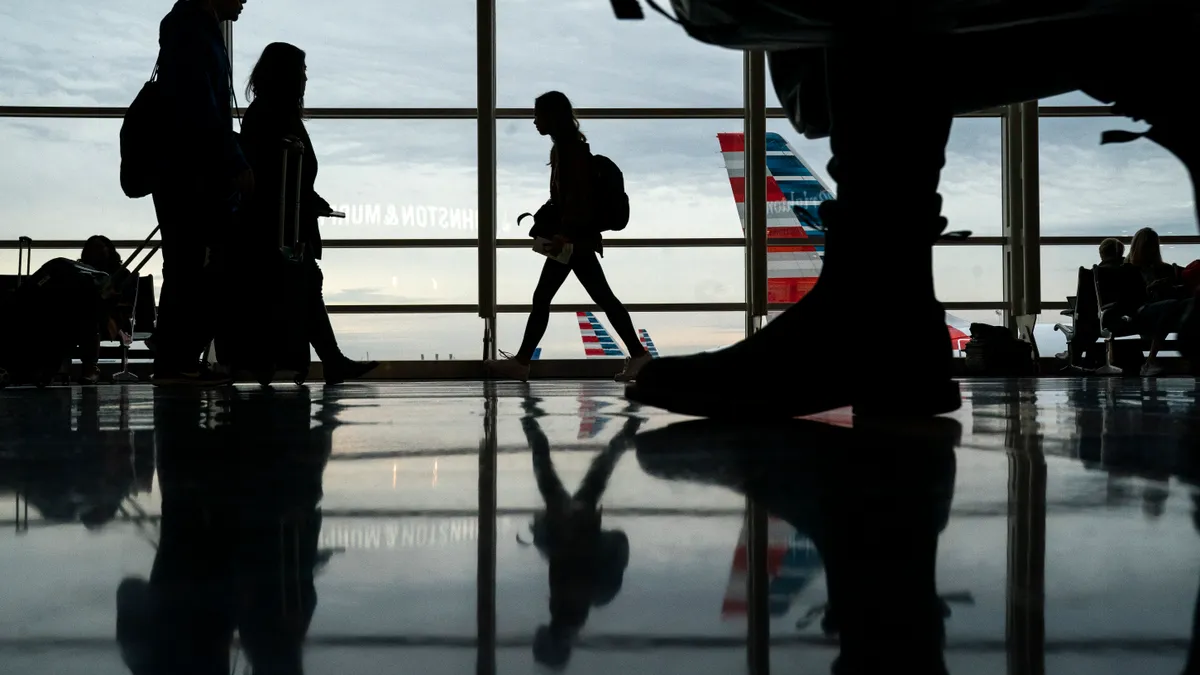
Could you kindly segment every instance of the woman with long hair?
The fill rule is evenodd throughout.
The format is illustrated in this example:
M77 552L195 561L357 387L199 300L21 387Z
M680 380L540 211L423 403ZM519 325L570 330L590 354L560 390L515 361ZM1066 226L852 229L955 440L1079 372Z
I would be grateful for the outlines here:
M569 99L561 92L549 91L534 99L534 125L541 135L550 137L553 143L550 153L550 196L559 213L558 223L550 224L554 243L550 253L557 256L568 243L573 249L566 264L547 257L533 295L532 307L519 352L502 360L490 360L486 362L491 372L524 381L528 379L531 359L548 325L551 301L572 272L592 299L603 311L627 348L629 355L624 368L615 378L620 381L632 381L651 356L640 342L628 312L610 288L599 261L603 254L602 235L592 188L596 173L592 170L590 146L580 128Z
M1165 371L1158 363L1157 357L1170 333L1179 331L1189 302L1184 291L1179 267L1163 261L1159 236L1153 228L1145 227L1136 232L1131 242L1126 262L1139 270L1146 285L1146 302L1138 313L1138 320L1143 326L1140 332L1150 335L1151 340L1146 359L1139 374L1149 377L1160 375Z
M307 71L304 51L288 43L276 42L267 45L251 73L245 94L251 102L244 114L240 134L241 147L256 176L255 194L241 206L240 218L248 227L253 255L273 255L278 235L283 141L288 135L297 138L304 144L301 181L301 204L299 218L299 241L303 246L304 288L294 290L305 294L307 337L323 364L325 384L333 384L360 377L376 367L376 362L359 363L347 358L339 348L322 295L323 275L316 261L321 258L322 252L318 218L332 214L331 206L313 189L319 164L303 121ZM235 274L250 270L234 269ZM278 297L267 300L278 304Z

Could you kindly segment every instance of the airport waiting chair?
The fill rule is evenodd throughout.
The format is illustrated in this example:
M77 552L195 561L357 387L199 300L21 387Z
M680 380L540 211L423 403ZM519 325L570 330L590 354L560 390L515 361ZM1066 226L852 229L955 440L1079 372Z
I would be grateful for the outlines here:
M1099 323L1099 310L1096 298L1094 275L1091 268L1078 267L1076 296L1068 296L1069 308L1060 313L1070 319L1070 324L1062 323L1055 324L1054 329L1064 334L1067 345L1065 359L1067 363L1066 370L1082 372L1088 371L1084 364L1089 350L1095 345L1101 334Z
M112 376L113 382L137 382L139 378L129 371L128 363L132 343L147 340L152 334L148 329L152 329L156 321L156 308L153 275L140 276L135 273L135 282L128 285L127 289L117 304L122 315L119 327L125 332L129 339L117 341L121 350L122 370ZM140 332L136 329L140 326L144 329ZM123 316L128 311L128 317Z
M1137 313L1146 300L1144 282L1136 269L1126 265L1106 268L1097 265L1092 267L1100 330L1100 337L1104 340L1106 353L1105 365L1095 372L1102 375L1119 375L1123 373L1123 369L1115 365L1115 342L1122 338L1140 336L1136 322Z

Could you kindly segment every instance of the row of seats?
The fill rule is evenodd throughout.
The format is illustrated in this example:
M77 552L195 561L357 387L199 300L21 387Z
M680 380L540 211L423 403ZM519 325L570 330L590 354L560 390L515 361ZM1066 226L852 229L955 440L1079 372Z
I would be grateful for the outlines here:
M1056 323L1055 329L1064 333L1067 341L1066 359L1069 369L1086 370L1085 358L1089 351L1098 341L1103 340L1105 347L1104 365L1095 370L1096 374L1121 374L1124 370L1116 365L1116 341L1137 336L1138 352L1148 350L1152 336L1140 334L1127 308L1120 305L1120 274L1117 269L1095 265L1089 269L1081 266L1078 270L1076 295L1067 297L1069 307L1060 313L1071 318L1071 324ZM1164 351L1177 350L1177 341L1167 340L1163 347Z

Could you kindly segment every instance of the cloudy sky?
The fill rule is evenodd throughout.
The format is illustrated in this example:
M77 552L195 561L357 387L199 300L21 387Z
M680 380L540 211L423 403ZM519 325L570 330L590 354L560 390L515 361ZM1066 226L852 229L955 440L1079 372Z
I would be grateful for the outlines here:
M288 41L308 51L308 105L316 107L467 107L475 105L474 1L411 3L359 0L337 3L308 0L249 0L234 33L235 86L242 106L247 74L266 43ZM526 108L545 89L563 89L578 106L738 106L741 102L741 54L699 44L660 16L636 23L617 22L603 0L502 0L497 14L498 104ZM317 188L331 203L347 207L349 219L323 223L326 238L472 238L476 202L475 121L315 121L308 125L321 164ZM5 3L0 9L0 105L127 105L154 66L158 23L171 0L56 0L53 4ZM127 200L118 187L118 120L52 120L0 118L0 195L7 207L0 232L4 238L81 239L96 232L124 240L145 237L156 222L150 200ZM1128 235L1148 224L1164 234L1195 234L1187 175L1174 159L1149 142L1099 147L1100 131L1140 125L1117 119L1046 119L1041 126L1042 230L1045 235ZM742 128L737 120L585 120L583 127L595 151L610 155L623 168L632 202L632 222L618 237L737 237L740 227L715 135ZM474 303L477 285L475 252L466 248L435 250L329 250L323 262L328 303ZM744 299L741 251L710 249L610 249L603 262L613 287L625 302L735 302ZM1001 233L1000 123L995 118L957 121L941 186L951 227L990 237ZM357 358L479 357L482 321L467 315L333 317L346 351ZM548 145L527 120L501 120L498 127L500 237L521 237L514 217L546 199ZM996 301L1002 297L1000 248L940 248L936 272L940 295L945 301ZM648 329L664 354L713 348L739 339L744 319L735 314L637 314L634 323ZM1095 261L1094 247L1048 247L1043 250L1043 298L1057 301L1074 292L1074 268ZM531 251L510 248L499 253L500 303L528 303L543 259ZM543 346L546 358L582 357L573 315L555 315ZM828 143L803 140L783 120L771 120L767 129L783 133L822 177L829 157ZM515 352L525 317L505 314L500 321L500 347ZM1167 255L1181 264L1200 257L1200 247L1175 247ZM560 303L588 300L573 279L561 290ZM968 320L995 321L991 312L955 312ZM1079 93L1051 103L1093 104ZM15 268L15 253L4 251L0 265ZM863 321L891 317L864 312ZM1058 313L1046 312L1047 329ZM156 260L146 269L162 274Z

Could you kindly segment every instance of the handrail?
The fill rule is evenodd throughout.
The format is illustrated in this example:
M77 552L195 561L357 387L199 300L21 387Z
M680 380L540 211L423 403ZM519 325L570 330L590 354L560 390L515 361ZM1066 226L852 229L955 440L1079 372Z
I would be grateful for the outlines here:
M308 119L447 120L471 120L477 118L477 109L473 107L317 107L305 109ZM575 109L577 117L585 119L741 119L745 116L741 107L595 107ZM124 117L127 108L123 106L41 106L37 105L17 106L0 106L0 117L25 118L60 118L119 119ZM1115 117L1110 106L1091 105L1087 106L1039 106L1039 117ZM533 108L517 107L497 108L497 119L533 119ZM957 116L963 118L998 118L1004 115L1004 108L993 108ZM787 116L781 107L770 107L766 109L766 118L783 119ZM886 107L879 112L886 114Z

